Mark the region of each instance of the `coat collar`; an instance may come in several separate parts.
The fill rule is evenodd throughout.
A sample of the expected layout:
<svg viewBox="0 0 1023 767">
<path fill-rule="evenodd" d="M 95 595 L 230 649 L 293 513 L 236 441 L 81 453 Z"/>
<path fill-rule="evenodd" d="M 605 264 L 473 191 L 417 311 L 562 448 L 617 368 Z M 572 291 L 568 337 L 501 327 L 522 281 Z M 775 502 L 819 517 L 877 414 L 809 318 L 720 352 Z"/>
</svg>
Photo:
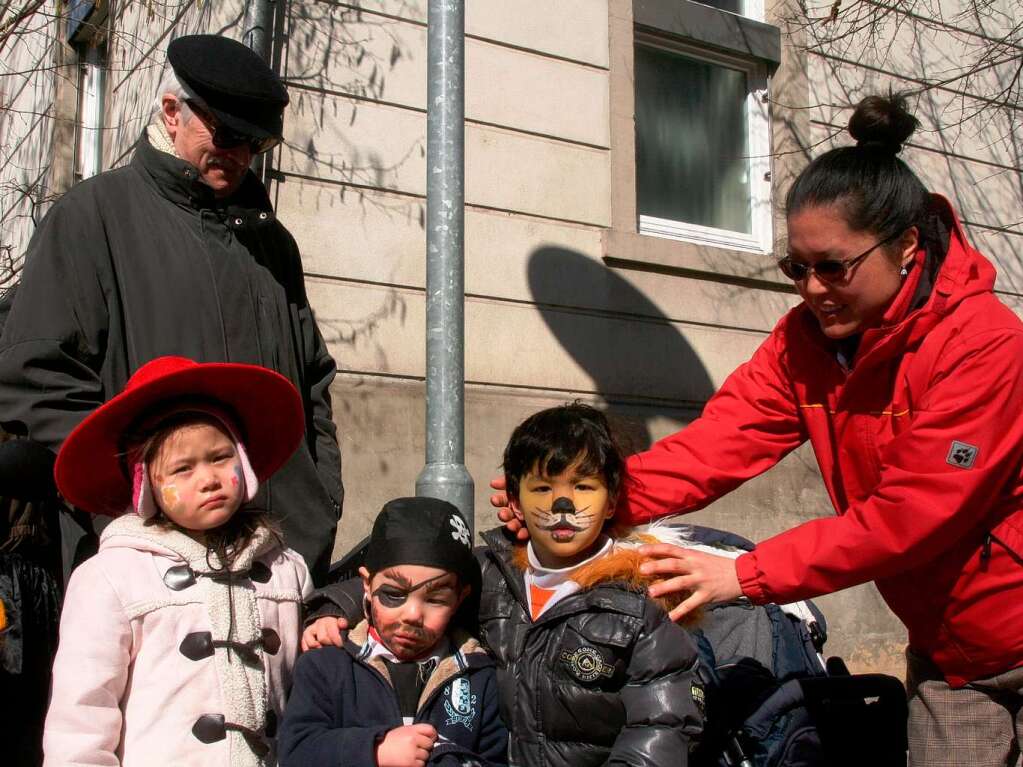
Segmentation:
<svg viewBox="0 0 1023 767">
<path fill-rule="evenodd" d="M 569 614 L 597 609 L 604 611 L 612 611 L 634 616 L 642 615 L 644 602 L 650 599 L 646 594 L 646 588 L 657 579 L 639 572 L 639 566 L 645 560 L 636 548 L 641 545 L 668 541 L 654 525 L 635 528 L 613 528 L 610 534 L 614 544 L 607 553 L 573 572 L 573 578 L 583 590 L 567 596 L 558 604 L 537 618 L 536 623 L 542 623 L 551 617 L 562 618 Z M 481 535 L 495 563 L 512 593 L 528 615 L 529 609 L 524 576 L 528 561 L 525 544 L 510 539 L 500 527 L 486 531 Z M 679 594 L 654 600 L 667 612 L 679 604 L 682 598 Z M 703 611 L 695 611 L 686 618 L 685 626 L 697 625 L 703 618 Z M 700 547 L 680 533 L 678 539 L 673 536 L 669 542 L 690 547 Z"/>
<path fill-rule="evenodd" d="M 265 226 L 274 222 L 275 217 L 265 188 L 251 171 L 247 171 L 241 186 L 231 197 L 220 200 L 215 197 L 211 188 L 201 181 L 198 168 L 174 155 L 156 148 L 149 139 L 147 131 L 143 131 L 131 162 L 132 167 L 162 196 L 179 207 L 197 211 L 210 210 L 219 212 L 231 228 L 248 228 Z"/>
<path fill-rule="evenodd" d="M 221 573 L 222 569 L 218 556 L 207 549 L 205 545 L 177 530 L 149 524 L 134 514 L 126 514 L 116 518 L 106 527 L 101 535 L 101 549 L 123 547 L 147 550 L 179 559 L 189 566 L 192 572 L 202 575 Z M 270 530 L 263 525 L 253 535 L 244 549 L 236 555 L 231 565 L 231 572 L 244 572 L 250 570 L 256 560 L 280 544 Z"/>
</svg>

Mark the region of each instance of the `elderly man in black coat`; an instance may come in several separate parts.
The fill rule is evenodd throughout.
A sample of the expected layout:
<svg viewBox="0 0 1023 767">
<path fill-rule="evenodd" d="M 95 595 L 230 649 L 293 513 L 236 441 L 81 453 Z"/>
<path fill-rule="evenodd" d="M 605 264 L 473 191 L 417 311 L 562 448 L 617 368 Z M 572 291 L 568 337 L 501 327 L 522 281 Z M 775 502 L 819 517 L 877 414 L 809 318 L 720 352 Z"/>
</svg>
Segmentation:
<svg viewBox="0 0 1023 767">
<path fill-rule="evenodd" d="M 323 578 L 328 564 L 343 496 L 339 450 L 328 391 L 336 371 L 307 301 L 299 252 L 294 239 L 275 216 L 263 184 L 247 169 L 253 156 L 280 143 L 287 92 L 277 75 L 250 49 L 225 37 L 200 35 L 178 38 L 168 46 L 169 71 L 157 95 L 155 117 L 141 137 L 130 164 L 75 185 L 47 214 L 29 245 L 22 278 L 0 340 L 0 424 L 56 450 L 70 431 L 93 409 L 120 390 L 134 370 L 160 355 L 175 354 L 204 362 L 223 361 L 264 365 L 288 377 L 305 398 L 306 438 L 293 456 L 251 503 L 271 511 L 281 520 L 288 544 L 304 555 L 316 581 Z"/>
</svg>

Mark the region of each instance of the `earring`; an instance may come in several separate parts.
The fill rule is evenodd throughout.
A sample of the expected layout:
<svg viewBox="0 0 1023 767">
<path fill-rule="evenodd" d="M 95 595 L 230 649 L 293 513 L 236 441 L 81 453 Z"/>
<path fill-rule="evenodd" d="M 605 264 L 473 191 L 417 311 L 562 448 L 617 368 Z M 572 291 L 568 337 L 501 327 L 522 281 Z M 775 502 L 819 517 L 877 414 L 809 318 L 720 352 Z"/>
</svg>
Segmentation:
<svg viewBox="0 0 1023 767">
<path fill-rule="evenodd" d="M 904 266 L 903 266 L 900 271 L 900 277 L 905 278 L 908 274 L 908 269 Z"/>
</svg>

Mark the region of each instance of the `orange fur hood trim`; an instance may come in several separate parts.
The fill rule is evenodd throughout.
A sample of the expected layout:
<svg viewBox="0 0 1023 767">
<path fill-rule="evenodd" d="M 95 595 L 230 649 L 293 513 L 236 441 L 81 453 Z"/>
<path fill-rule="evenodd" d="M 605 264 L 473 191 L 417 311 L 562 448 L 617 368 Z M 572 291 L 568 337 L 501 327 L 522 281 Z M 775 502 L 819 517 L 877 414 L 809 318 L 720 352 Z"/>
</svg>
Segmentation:
<svg viewBox="0 0 1023 767">
<path fill-rule="evenodd" d="M 604 584 L 619 584 L 632 591 L 643 592 L 659 578 L 641 573 L 639 567 L 646 558 L 634 547 L 639 545 L 661 543 L 660 539 L 652 535 L 627 529 L 612 529 L 609 536 L 616 542 L 608 554 L 583 566 L 573 574 L 571 580 L 579 584 L 583 591 Z M 660 598 L 648 597 L 669 613 L 689 596 L 689 592 L 677 592 Z M 513 546 L 512 564 L 523 573 L 529 568 L 526 543 L 517 543 Z M 681 624 L 692 628 L 702 620 L 702 610 L 699 609 L 683 617 Z"/>
</svg>

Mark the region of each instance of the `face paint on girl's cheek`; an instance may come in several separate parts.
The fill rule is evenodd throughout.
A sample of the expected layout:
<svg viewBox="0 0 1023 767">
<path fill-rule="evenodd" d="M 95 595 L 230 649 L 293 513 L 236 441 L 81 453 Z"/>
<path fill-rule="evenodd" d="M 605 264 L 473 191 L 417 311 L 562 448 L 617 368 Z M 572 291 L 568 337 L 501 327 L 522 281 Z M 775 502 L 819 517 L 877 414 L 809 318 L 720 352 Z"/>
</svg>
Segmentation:
<svg viewBox="0 0 1023 767">
<path fill-rule="evenodd" d="M 161 496 L 163 503 L 166 508 L 175 509 L 180 505 L 180 496 L 175 484 L 167 484 L 169 485 L 164 485 L 160 488 Z"/>
<path fill-rule="evenodd" d="M 236 488 L 241 486 L 242 474 L 242 470 L 240 464 L 235 466 L 233 470 L 233 474 L 231 478 L 231 482 L 232 486 Z"/>
</svg>

